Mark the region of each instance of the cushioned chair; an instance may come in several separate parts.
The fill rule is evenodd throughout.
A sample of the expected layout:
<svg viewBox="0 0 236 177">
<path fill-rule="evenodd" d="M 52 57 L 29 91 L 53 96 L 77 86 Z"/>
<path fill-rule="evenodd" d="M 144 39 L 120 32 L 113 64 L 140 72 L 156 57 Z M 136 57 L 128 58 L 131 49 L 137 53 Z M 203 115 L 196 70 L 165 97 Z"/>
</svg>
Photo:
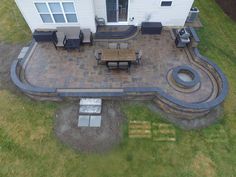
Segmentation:
<svg viewBox="0 0 236 177">
<path fill-rule="evenodd" d="M 57 43 L 55 43 L 56 49 L 59 47 L 64 47 L 66 40 L 66 36 L 64 32 L 58 31 L 57 33 L 56 31 Z"/>
<path fill-rule="evenodd" d="M 88 44 L 93 45 L 93 37 L 92 33 L 90 29 L 82 29 L 83 36 L 83 40 L 82 43 L 84 44 Z"/>
<path fill-rule="evenodd" d="M 57 27 L 57 32 L 64 32 L 65 36 L 66 34 L 67 39 L 79 39 L 81 36 L 81 32 L 80 27 L 74 26 L 70 26 L 66 27 Z"/>
</svg>

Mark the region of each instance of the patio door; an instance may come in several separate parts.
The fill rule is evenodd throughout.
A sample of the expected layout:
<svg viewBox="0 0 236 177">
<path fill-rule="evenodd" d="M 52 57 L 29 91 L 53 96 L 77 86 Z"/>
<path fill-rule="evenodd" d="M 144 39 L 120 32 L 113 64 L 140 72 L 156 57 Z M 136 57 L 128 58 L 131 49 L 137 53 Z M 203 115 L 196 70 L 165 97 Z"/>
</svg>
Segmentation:
<svg viewBox="0 0 236 177">
<path fill-rule="evenodd" d="M 128 0 L 106 0 L 107 14 L 107 22 L 113 23 L 120 22 L 127 22 L 128 14 Z"/>
</svg>

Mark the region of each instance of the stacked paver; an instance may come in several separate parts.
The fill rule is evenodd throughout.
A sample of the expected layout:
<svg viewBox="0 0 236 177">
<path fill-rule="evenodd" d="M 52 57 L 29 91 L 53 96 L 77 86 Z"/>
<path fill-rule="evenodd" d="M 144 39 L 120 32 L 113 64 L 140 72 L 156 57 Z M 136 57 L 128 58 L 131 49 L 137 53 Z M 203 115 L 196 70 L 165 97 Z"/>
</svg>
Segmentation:
<svg viewBox="0 0 236 177">
<path fill-rule="evenodd" d="M 99 98 L 84 98 L 80 100 L 79 110 L 78 123 L 78 127 L 100 127 L 101 125 L 101 118 L 102 104 L 102 100 Z"/>
</svg>

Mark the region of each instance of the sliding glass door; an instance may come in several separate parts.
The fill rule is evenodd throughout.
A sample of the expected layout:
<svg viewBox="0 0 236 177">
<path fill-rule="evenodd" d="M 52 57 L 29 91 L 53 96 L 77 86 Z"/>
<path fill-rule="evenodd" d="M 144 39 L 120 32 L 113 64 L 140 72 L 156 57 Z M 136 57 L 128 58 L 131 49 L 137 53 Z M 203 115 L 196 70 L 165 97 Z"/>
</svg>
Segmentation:
<svg viewBox="0 0 236 177">
<path fill-rule="evenodd" d="M 107 22 L 126 22 L 128 17 L 128 0 L 106 0 L 107 12 Z"/>
<path fill-rule="evenodd" d="M 119 17 L 118 21 L 123 22 L 127 21 L 128 13 L 128 0 L 118 0 L 119 8 L 118 6 L 119 10 Z"/>
</svg>

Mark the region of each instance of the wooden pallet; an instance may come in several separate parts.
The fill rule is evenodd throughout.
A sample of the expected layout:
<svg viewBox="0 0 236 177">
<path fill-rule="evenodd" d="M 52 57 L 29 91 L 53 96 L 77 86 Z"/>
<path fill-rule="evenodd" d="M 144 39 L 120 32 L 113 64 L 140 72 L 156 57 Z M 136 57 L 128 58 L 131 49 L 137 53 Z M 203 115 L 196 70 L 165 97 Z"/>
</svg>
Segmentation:
<svg viewBox="0 0 236 177">
<path fill-rule="evenodd" d="M 153 123 L 152 126 L 152 135 L 153 141 L 160 141 L 171 142 L 175 142 L 176 140 L 176 133 L 175 129 L 171 124 L 157 123 Z"/>
<path fill-rule="evenodd" d="M 152 134 L 151 133 L 151 123 L 147 121 L 130 121 L 129 124 L 129 137 L 132 138 L 151 138 Z"/>
</svg>

